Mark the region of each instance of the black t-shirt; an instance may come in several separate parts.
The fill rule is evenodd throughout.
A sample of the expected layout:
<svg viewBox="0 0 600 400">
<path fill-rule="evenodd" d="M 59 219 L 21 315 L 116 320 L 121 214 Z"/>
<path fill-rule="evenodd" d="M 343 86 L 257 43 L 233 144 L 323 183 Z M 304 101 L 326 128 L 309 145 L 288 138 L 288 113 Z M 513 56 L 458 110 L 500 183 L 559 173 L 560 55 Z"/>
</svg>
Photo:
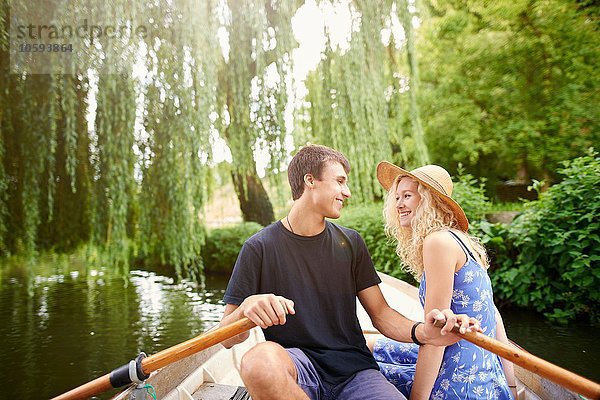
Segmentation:
<svg viewBox="0 0 600 400">
<path fill-rule="evenodd" d="M 294 300 L 296 315 L 288 315 L 286 325 L 270 327 L 263 332 L 267 340 L 276 342 L 287 348 L 296 347 L 302 349 L 312 362 L 323 380 L 330 383 L 339 383 L 360 370 L 379 368 L 366 345 L 356 313 L 356 296 L 358 292 L 381 282 L 376 272 L 364 241 L 356 231 L 342 227 L 327 221 L 324 231 L 315 236 L 307 237 L 294 234 L 286 229 L 280 221 L 270 225 L 248 239 L 242 248 L 237 260 L 224 297 L 225 304 L 240 305 L 246 297 L 256 294 L 272 293 Z"/>
</svg>

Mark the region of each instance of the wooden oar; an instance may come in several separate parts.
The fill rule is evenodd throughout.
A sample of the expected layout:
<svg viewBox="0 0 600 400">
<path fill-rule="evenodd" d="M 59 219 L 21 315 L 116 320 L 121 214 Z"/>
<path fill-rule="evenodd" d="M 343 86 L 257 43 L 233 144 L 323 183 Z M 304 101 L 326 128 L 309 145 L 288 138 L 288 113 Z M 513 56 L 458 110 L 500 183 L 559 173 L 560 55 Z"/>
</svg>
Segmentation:
<svg viewBox="0 0 600 400">
<path fill-rule="evenodd" d="M 141 359 L 141 367 L 144 374 L 148 375 L 152 372 L 174 362 L 182 359 L 242 333 L 254 327 L 256 325 L 247 318 L 243 318 L 231 324 L 214 329 L 189 340 L 164 350 L 151 356 Z M 123 385 L 115 386 L 111 385 L 111 373 L 109 373 L 63 394 L 56 397 L 53 400 L 85 399 Z M 126 365 L 114 371 L 121 369 Z"/>
<path fill-rule="evenodd" d="M 594 400 L 600 400 L 600 384 L 595 382 L 555 365 L 532 354 L 489 337 L 478 332 L 474 332 L 460 333 L 458 326 L 455 326 L 451 331 L 464 339 L 496 354 L 503 358 L 575 392 Z M 444 322 L 440 321 L 435 321 L 434 325 L 440 328 L 444 326 Z"/>
</svg>

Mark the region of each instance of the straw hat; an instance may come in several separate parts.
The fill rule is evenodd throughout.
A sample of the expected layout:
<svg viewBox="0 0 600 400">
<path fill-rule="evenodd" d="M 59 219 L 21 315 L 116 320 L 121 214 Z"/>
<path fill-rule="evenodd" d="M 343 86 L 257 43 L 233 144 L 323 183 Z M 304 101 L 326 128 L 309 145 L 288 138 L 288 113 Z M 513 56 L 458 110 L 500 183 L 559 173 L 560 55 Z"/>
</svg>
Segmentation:
<svg viewBox="0 0 600 400">
<path fill-rule="evenodd" d="M 398 176 L 408 176 L 422 184 L 428 188 L 442 200 L 446 204 L 451 208 L 458 223 L 459 228 L 465 232 L 468 230 L 469 223 L 465 213 L 458 203 L 451 198 L 453 188 L 453 184 L 449 173 L 442 167 L 435 165 L 429 165 L 423 166 L 409 172 L 393 164 L 386 161 L 381 161 L 377 166 L 377 177 L 382 186 L 388 191 Z"/>
</svg>

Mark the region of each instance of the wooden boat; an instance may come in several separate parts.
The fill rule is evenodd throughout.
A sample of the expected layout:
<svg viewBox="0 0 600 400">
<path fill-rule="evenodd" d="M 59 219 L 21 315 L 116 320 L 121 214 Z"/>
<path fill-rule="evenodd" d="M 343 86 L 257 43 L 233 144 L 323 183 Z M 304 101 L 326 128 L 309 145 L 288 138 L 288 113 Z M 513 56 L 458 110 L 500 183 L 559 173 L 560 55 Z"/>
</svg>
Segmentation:
<svg viewBox="0 0 600 400">
<path fill-rule="evenodd" d="M 146 382 L 155 388 L 158 400 L 244 400 L 249 398 L 243 387 L 243 383 L 239 374 L 240 364 L 243 354 L 256 344 L 265 340 L 261 330 L 255 327 L 251 330 L 249 339 L 231 349 L 225 349 L 222 345 L 217 345 L 154 372 Z M 582 399 L 577 394 L 529 371 L 515 365 L 515 373 L 517 377 L 518 400 L 569 400 Z M 409 318 L 416 320 L 422 319 L 423 310 L 418 299 L 418 289 L 402 281 L 380 273 L 383 282 L 380 286 L 386 299 L 391 306 Z M 357 300 L 358 317 L 364 331 L 375 330 L 366 312 Z M 135 384 L 115 396 L 112 400 L 127 400 L 134 393 Z"/>
</svg>

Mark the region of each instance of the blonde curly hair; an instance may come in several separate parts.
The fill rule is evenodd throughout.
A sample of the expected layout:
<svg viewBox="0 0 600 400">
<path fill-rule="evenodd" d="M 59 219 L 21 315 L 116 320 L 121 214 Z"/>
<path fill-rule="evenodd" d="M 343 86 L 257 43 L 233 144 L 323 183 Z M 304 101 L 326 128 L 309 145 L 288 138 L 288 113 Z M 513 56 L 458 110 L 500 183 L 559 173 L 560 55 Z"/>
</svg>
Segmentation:
<svg viewBox="0 0 600 400">
<path fill-rule="evenodd" d="M 401 227 L 399 215 L 396 205 L 396 191 L 399 183 L 403 178 L 412 180 L 411 178 L 399 176 L 391 186 L 385 199 L 383 213 L 385 224 L 385 232 L 387 236 L 396 242 L 396 252 L 402 261 L 404 269 L 410 273 L 418 279 L 422 276 L 424 270 L 423 259 L 423 244 L 425 237 L 434 232 L 452 230 L 460 231 L 458 222 L 449 206 L 433 194 L 431 190 L 417 181 L 413 180 L 418 186 L 417 190 L 421 198 L 411 222 L 411 228 Z M 488 269 L 489 265 L 487 253 L 479 239 L 465 233 L 471 248 L 474 252 L 476 257 L 480 260 L 484 268 Z"/>
</svg>

